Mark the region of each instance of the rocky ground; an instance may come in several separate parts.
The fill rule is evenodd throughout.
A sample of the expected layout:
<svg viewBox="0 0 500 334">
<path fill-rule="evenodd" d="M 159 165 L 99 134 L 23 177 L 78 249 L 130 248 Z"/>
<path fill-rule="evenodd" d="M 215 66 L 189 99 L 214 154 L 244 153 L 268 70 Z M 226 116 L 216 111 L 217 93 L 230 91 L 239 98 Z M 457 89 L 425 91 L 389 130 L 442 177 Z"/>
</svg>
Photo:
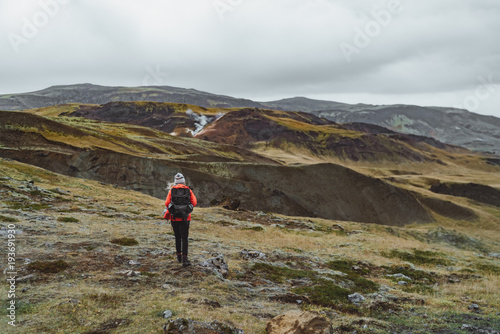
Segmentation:
<svg viewBox="0 0 500 334">
<path fill-rule="evenodd" d="M 174 239 L 169 223 L 159 217 L 163 209 L 163 201 L 111 185 L 63 176 L 3 159 L 0 165 L 0 234 L 6 239 L 14 226 L 16 252 L 15 327 L 8 324 L 9 284 L 2 284 L 1 326 L 10 332 L 23 333 L 185 333 L 193 332 L 224 333 L 281 333 L 289 326 L 320 333 L 500 333 L 500 249 L 498 229 L 491 230 L 491 238 L 477 237 L 472 227 L 467 235 L 464 229 L 434 224 L 399 228 L 357 223 L 284 216 L 261 212 L 231 211 L 216 207 L 195 210 L 191 227 L 190 250 L 192 266 L 185 269 L 176 262 L 173 249 Z M 1 250 L 5 277 L 9 273 L 6 242 Z"/>
</svg>

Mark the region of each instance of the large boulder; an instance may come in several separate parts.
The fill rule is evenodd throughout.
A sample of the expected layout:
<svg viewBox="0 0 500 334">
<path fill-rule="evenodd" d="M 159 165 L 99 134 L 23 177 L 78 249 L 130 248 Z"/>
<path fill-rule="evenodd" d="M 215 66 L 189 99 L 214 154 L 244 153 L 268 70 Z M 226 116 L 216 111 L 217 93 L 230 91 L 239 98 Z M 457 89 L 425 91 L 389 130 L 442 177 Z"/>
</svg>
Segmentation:
<svg viewBox="0 0 500 334">
<path fill-rule="evenodd" d="M 311 312 L 294 311 L 290 311 L 282 315 L 276 317 L 269 321 L 266 327 L 267 334 L 332 334 L 333 330 L 332 325 L 323 317 Z"/>
</svg>

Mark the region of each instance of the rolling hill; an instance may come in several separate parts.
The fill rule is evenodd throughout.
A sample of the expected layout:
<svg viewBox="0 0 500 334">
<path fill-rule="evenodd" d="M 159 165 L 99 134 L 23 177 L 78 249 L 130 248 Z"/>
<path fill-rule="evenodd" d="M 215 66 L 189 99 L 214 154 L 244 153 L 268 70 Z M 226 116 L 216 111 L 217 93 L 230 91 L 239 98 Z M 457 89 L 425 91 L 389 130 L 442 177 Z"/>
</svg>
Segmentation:
<svg viewBox="0 0 500 334">
<path fill-rule="evenodd" d="M 175 136 L 159 130 L 135 124 L 147 124 L 161 116 L 163 122 L 152 122 L 160 125 L 174 118 L 173 126 L 178 130 L 189 125 L 191 105 L 144 103 L 120 103 L 97 106 L 67 105 L 22 112 L 0 112 L 0 156 L 32 164 L 59 173 L 114 184 L 160 198 L 164 196 L 166 183 L 178 170 L 186 174 L 189 183 L 195 185 L 202 206 L 223 205 L 248 210 L 275 212 L 291 215 L 317 217 L 400 226 L 414 222 L 430 222 L 436 220 L 436 215 L 461 219 L 481 216 L 468 204 L 443 200 L 429 189 L 434 180 L 421 172 L 428 170 L 438 173 L 466 172 L 484 176 L 488 184 L 499 168 L 488 163 L 487 157 L 463 149 L 445 145 L 429 139 L 394 133 L 372 126 L 353 124 L 347 126 L 339 125 L 306 113 L 289 112 L 257 109 L 225 109 L 225 115 L 210 123 L 194 138 Z M 291 165 L 286 156 L 297 157 L 299 153 L 315 159 Z M 195 108 L 201 115 L 210 116 L 217 110 Z M 82 115 L 100 120 L 72 116 Z"/>
<path fill-rule="evenodd" d="M 30 93 L 0 95 L 0 110 L 24 110 L 72 103 L 83 104 L 102 104 L 121 101 L 125 102 L 138 101 L 166 102 L 195 105 L 205 108 L 256 108 L 308 112 L 338 123 L 367 123 L 381 126 L 397 132 L 433 138 L 445 143 L 485 152 L 500 153 L 500 119 L 490 116 L 484 116 L 461 109 L 404 105 L 373 105 L 359 104 L 353 105 L 329 101 L 316 100 L 299 97 L 267 102 L 259 102 L 195 90 L 165 86 L 137 87 L 110 87 L 87 84 L 56 86 Z"/>
</svg>

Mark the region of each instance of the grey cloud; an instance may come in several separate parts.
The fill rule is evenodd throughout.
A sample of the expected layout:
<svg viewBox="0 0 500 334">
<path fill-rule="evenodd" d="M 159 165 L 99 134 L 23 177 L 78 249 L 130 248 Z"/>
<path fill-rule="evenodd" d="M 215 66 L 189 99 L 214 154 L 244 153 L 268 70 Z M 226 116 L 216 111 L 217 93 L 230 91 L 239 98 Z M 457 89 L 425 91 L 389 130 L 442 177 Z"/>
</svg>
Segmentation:
<svg viewBox="0 0 500 334">
<path fill-rule="evenodd" d="M 40 9 L 37 1 L 22 5 L 10 1 L 0 3 L 0 61 L 8 66 L 0 67 L 0 93 L 18 92 L 44 88 L 51 85 L 90 82 L 107 85 L 141 85 L 150 68 L 159 68 L 167 74 L 165 84 L 192 88 L 241 97 L 284 97 L 301 95 L 337 97 L 348 94 L 365 98 L 369 94 L 376 96 L 413 96 L 422 98 L 422 104 L 432 101 L 435 94 L 445 93 L 442 104 L 453 103 L 448 96 L 460 96 L 465 91 L 473 91 L 478 84 L 478 77 L 492 75 L 494 84 L 500 81 L 500 45 L 494 37 L 500 29 L 500 4 L 495 0 L 441 0 L 429 1 L 401 0 L 402 12 L 392 16 L 389 26 L 383 28 L 348 64 L 339 46 L 342 42 L 353 44 L 357 29 L 365 29 L 367 23 L 374 20 L 373 12 L 386 9 L 391 0 L 278 0 L 274 1 L 254 0 L 229 1 L 225 0 L 181 2 L 172 0 L 118 1 L 72 1 L 60 7 L 60 12 L 25 45 L 21 45 L 19 54 L 14 53 L 7 37 L 10 32 L 20 32 L 23 17 L 29 18 Z M 220 1 L 233 6 L 221 16 L 213 6 Z M 487 112 L 492 113 L 491 99 Z"/>
</svg>

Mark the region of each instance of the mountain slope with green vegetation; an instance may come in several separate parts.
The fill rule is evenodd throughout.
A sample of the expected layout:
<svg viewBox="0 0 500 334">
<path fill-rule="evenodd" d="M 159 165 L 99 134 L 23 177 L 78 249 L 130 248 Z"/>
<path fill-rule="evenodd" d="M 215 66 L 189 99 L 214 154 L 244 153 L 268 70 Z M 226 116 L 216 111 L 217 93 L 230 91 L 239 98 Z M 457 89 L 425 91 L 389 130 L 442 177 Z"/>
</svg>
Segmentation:
<svg viewBox="0 0 500 334">
<path fill-rule="evenodd" d="M 484 220 L 488 213 L 476 204 L 473 197 L 469 203 L 459 197 L 439 194 L 429 190 L 435 183 L 433 178 L 444 179 L 449 176 L 456 181 L 452 173 L 463 173 L 459 180 L 470 180 L 480 184 L 495 186 L 492 182 L 498 182 L 498 167 L 488 163 L 484 156 L 422 138 L 384 132 L 377 128 L 355 125 L 341 126 L 308 114 L 255 109 L 227 109 L 225 115 L 207 126 L 194 138 L 182 138 L 154 129 L 131 124 L 99 121 L 70 116 L 89 107 L 68 105 L 23 112 L 0 112 L 0 156 L 36 165 L 58 173 L 114 184 L 161 198 L 168 179 L 179 171 L 185 173 L 201 195 L 200 206 L 206 206 L 230 203 L 229 207 L 287 214 L 400 226 L 416 222 L 424 223 L 434 221 L 442 216 L 452 219 L 467 220 Z M 97 116 L 121 115 L 117 110 L 125 109 L 144 119 L 161 110 L 188 118 L 188 105 L 139 103 L 121 103 L 110 106 L 91 106 Z M 335 148 L 350 147 L 349 154 L 337 154 Z M 132 122 L 138 118 L 123 115 L 123 121 Z M 215 110 L 206 109 L 206 115 L 214 114 Z M 364 151 L 364 159 L 358 158 Z M 303 159 L 299 165 L 295 159 Z M 283 146 L 287 140 L 292 144 Z M 324 142 L 332 142 L 331 147 Z"/>
<path fill-rule="evenodd" d="M 429 107 L 409 105 L 386 105 L 350 104 L 310 99 L 303 97 L 288 98 L 277 101 L 261 102 L 210 93 L 197 90 L 165 86 L 127 87 L 110 87 L 88 84 L 55 86 L 34 92 L 0 95 L 0 110 L 21 110 L 48 107 L 64 104 L 87 104 L 102 105 L 119 101 L 130 102 L 138 101 L 165 102 L 200 106 L 204 108 L 255 108 L 307 112 L 340 123 L 368 123 L 384 127 L 402 133 L 428 137 L 448 144 L 465 147 L 472 150 L 487 152 L 500 153 L 500 118 L 478 114 L 462 109 L 439 107 Z"/>
</svg>

